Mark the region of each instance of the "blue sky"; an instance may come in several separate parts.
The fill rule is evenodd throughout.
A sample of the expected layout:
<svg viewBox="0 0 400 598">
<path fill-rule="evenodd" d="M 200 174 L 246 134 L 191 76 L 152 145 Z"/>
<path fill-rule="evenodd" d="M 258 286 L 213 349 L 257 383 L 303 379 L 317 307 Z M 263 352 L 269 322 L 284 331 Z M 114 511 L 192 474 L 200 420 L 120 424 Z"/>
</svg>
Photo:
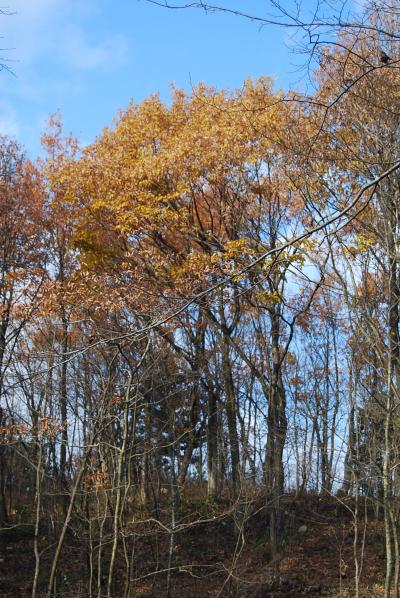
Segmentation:
<svg viewBox="0 0 400 598">
<path fill-rule="evenodd" d="M 295 86 L 301 76 L 295 65 L 301 63 L 301 58 L 290 53 L 288 31 L 270 27 L 261 28 L 255 23 L 231 16 L 219 14 L 207 14 L 198 10 L 169 11 L 150 4 L 143 0 L 9 0 L 10 16 L 0 16 L 1 46 L 12 50 L 2 51 L 2 56 L 14 60 L 10 65 L 16 75 L 0 72 L 0 132 L 14 136 L 22 143 L 33 158 L 40 150 L 40 134 L 50 113 L 61 111 L 66 130 L 72 130 L 83 143 L 88 143 L 110 123 L 119 109 L 127 106 L 130 100 L 137 102 L 157 91 L 167 102 L 171 82 L 186 89 L 200 81 L 220 87 L 239 87 L 246 77 L 275 76 L 278 87 L 287 87 L 291 81 Z M 262 0 L 233 1 L 224 3 L 256 10 L 263 4 Z M 312 0 L 307 0 L 306 7 L 312 4 Z"/>
</svg>

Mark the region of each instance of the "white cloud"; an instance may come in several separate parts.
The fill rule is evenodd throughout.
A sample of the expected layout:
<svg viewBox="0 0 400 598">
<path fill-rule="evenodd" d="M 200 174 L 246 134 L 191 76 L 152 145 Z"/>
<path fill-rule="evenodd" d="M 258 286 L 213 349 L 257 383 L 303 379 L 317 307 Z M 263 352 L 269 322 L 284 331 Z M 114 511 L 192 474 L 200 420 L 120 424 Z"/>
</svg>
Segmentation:
<svg viewBox="0 0 400 598">
<path fill-rule="evenodd" d="M 84 36 L 82 30 L 74 28 L 70 28 L 63 37 L 59 46 L 59 53 L 61 61 L 67 66 L 75 69 L 86 70 L 108 67 L 116 64 L 120 64 L 124 62 L 127 54 L 127 45 L 123 36 L 117 35 L 108 37 L 101 45 L 92 43 Z"/>
<path fill-rule="evenodd" d="M 9 102 L 2 100 L 4 101 L 0 101 L 0 135 L 6 135 L 12 137 L 18 138 L 21 130 L 16 111 Z"/>
<path fill-rule="evenodd" d="M 128 40 L 124 36 L 109 30 L 103 13 L 104 3 L 98 0 L 7 0 L 11 16 L 0 15 L 0 56 L 14 60 L 10 65 L 16 76 L 2 72 L 0 78 L 0 133 L 15 137 L 23 143 L 32 156 L 41 152 L 39 138 L 48 114 L 60 109 L 73 120 L 79 104 L 77 97 L 81 98 L 84 106 L 93 93 L 92 84 L 96 85 L 98 75 L 104 78 L 103 72 L 125 63 L 128 57 Z M 2 52 L 1 48 L 15 48 L 7 53 Z M 87 75 L 92 72 L 96 74 L 92 81 Z"/>
<path fill-rule="evenodd" d="M 61 66 L 85 70 L 107 67 L 111 65 L 120 64 L 125 60 L 127 44 L 123 36 L 119 35 L 110 35 L 104 40 L 97 42 L 88 35 L 83 23 L 89 16 L 93 19 L 97 10 L 95 4 L 90 0 L 22 0 L 10 0 L 10 10 L 16 14 L 1 17 L 1 24 L 0 28 L 3 34 L 3 47 L 13 48 L 6 57 L 16 60 L 15 68 L 17 72 L 25 66 L 41 62 L 58 61 Z"/>
<path fill-rule="evenodd" d="M 11 0 L 9 9 L 13 14 L 1 17 L 1 29 L 3 33 L 3 38 L 5 46 L 13 48 L 12 57 L 24 64 L 30 64 L 45 54 L 50 48 L 54 34 L 54 27 L 57 27 L 60 19 L 65 12 L 67 3 L 66 0 Z"/>
</svg>

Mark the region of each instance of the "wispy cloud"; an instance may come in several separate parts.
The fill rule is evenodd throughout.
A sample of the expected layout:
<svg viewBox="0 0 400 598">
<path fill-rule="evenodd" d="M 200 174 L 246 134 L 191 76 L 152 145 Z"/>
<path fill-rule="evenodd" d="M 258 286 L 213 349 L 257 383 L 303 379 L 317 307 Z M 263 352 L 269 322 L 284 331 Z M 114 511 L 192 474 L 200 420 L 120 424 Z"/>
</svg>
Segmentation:
<svg viewBox="0 0 400 598">
<path fill-rule="evenodd" d="M 129 60 L 129 39 L 117 31 L 109 29 L 104 13 L 105 3 L 98 0 L 7 0 L 9 15 L 0 15 L 0 59 L 7 58 L 15 76 L 0 72 L 0 133 L 17 138 L 27 147 L 31 156 L 40 152 L 40 135 L 44 128 L 47 115 L 59 109 L 67 116 L 66 120 L 74 121 L 78 105 L 86 110 L 94 95 L 96 87 L 107 75 Z M 85 122 L 78 125 L 89 138 L 85 128 Z M 1 48 L 11 48 L 2 53 Z"/>
<path fill-rule="evenodd" d="M 67 68 L 80 69 L 84 70 L 101 68 L 123 63 L 126 56 L 127 43 L 122 35 L 110 35 L 104 39 L 96 40 L 94 35 L 89 33 L 90 29 L 84 26 L 86 18 L 95 14 L 96 8 L 92 0 L 37 0 L 12 0 L 10 9 L 14 14 L 2 18 L 2 29 L 4 33 L 4 46 L 14 48 L 13 52 L 8 52 L 8 57 L 17 61 L 15 69 L 17 71 L 40 61 L 54 61 Z"/>
<path fill-rule="evenodd" d="M 16 111 L 13 107 L 10 102 L 3 100 L 0 103 L 0 135 L 6 135 L 12 137 L 18 138 L 20 134 L 20 124 L 17 115 Z"/>
<path fill-rule="evenodd" d="M 106 68 L 124 63 L 127 56 L 127 44 L 125 38 L 120 35 L 108 36 L 101 44 L 91 43 L 80 29 L 71 27 L 65 33 L 61 42 L 58 46 L 58 51 L 60 59 L 64 65 L 74 69 L 87 70 L 99 68 Z"/>
</svg>

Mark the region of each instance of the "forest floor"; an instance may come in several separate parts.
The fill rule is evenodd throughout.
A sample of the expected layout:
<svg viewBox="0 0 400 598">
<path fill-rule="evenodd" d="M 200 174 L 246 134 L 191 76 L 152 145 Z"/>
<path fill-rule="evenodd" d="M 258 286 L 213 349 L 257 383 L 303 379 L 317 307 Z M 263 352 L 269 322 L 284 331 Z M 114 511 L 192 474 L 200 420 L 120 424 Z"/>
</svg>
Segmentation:
<svg viewBox="0 0 400 598">
<path fill-rule="evenodd" d="M 211 516 L 207 504 L 194 500 L 185 503 L 187 522 L 196 519 L 198 523 L 183 530 L 176 537 L 170 582 L 170 597 L 178 598 L 227 597 L 250 598 L 297 598 L 305 597 L 350 598 L 354 596 L 354 530 L 351 499 L 346 499 L 347 504 L 334 498 L 305 497 L 300 500 L 288 495 L 284 500 L 285 518 L 285 540 L 279 567 L 279 576 L 273 576 L 265 508 L 252 508 L 251 513 L 238 535 L 232 516 L 223 517 Z M 0 598 L 24 598 L 30 596 L 34 566 L 33 543 L 27 528 L 17 527 L 0 534 Z M 137 564 L 134 568 L 135 586 L 130 598 L 142 597 L 155 598 L 166 597 L 167 537 L 160 538 L 154 533 L 139 534 L 135 549 Z M 377 598 L 384 595 L 382 584 L 385 566 L 383 523 L 375 520 L 373 512 L 368 512 L 360 587 L 360 597 Z M 71 536 L 65 548 L 62 561 L 63 573 L 57 596 L 76 598 L 88 595 L 86 562 L 79 541 Z M 49 569 L 47 561 L 50 550 L 42 553 L 42 593 Z M 117 562 L 116 578 L 123 578 L 123 558 Z M 364 524 L 360 522 L 358 552 L 361 548 Z M 122 596 L 122 590 L 115 589 L 114 598 Z"/>
</svg>

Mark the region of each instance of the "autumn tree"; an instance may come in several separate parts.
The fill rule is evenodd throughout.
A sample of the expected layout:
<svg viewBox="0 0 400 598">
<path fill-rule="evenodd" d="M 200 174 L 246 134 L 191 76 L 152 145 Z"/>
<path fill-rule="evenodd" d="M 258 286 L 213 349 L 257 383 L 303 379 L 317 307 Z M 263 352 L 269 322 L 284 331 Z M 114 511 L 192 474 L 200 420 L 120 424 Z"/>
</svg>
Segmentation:
<svg viewBox="0 0 400 598">
<path fill-rule="evenodd" d="M 18 423 L 18 417 L 14 410 L 16 406 L 13 397 L 14 393 L 9 391 L 10 380 L 7 376 L 14 359 L 17 347 L 23 331 L 34 315 L 40 301 L 40 294 L 45 276 L 45 254 L 44 250 L 45 230 L 45 218 L 43 196 L 39 175 L 33 166 L 25 157 L 21 149 L 16 142 L 3 136 L 0 140 L 0 192 L 1 196 L 0 225 L 2 242 L 1 249 L 1 268 L 0 291 L 1 305 L 0 324 L 0 417 L 2 426 Z M 7 520 L 7 507 L 5 497 L 5 486 L 8 474 L 6 465 L 2 457 L 1 496 L 1 513 L 2 521 Z"/>
</svg>

